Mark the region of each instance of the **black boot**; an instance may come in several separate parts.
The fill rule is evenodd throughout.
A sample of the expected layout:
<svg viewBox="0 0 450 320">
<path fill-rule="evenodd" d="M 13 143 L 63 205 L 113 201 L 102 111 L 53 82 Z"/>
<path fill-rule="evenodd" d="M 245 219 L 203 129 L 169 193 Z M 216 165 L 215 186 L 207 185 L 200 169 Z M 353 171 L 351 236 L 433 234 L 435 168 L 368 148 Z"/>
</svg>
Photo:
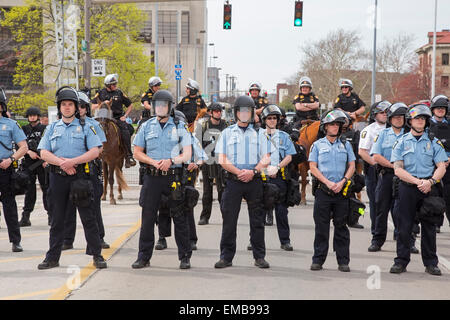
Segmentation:
<svg viewBox="0 0 450 320">
<path fill-rule="evenodd" d="M 271 210 L 267 212 L 266 217 L 265 225 L 268 226 L 272 226 L 273 224 L 273 210 Z"/>
<path fill-rule="evenodd" d="M 19 223 L 20 227 L 27 227 L 31 226 L 31 223 L 29 219 L 30 217 L 30 212 L 23 212 L 22 214 L 22 218 Z"/>
</svg>

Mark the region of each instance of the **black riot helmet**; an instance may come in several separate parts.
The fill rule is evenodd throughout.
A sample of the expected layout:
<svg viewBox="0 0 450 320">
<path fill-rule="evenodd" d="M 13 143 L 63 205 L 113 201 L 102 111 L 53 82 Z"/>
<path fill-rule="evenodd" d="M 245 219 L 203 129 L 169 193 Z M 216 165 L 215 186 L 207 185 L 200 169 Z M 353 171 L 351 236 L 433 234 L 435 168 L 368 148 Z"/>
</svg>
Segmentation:
<svg viewBox="0 0 450 320">
<path fill-rule="evenodd" d="M 224 107 L 219 103 L 215 102 L 209 105 L 207 110 L 210 111 L 211 111 L 211 117 L 218 121 L 222 118 L 220 118 L 218 119 L 213 117 L 212 111 L 221 111 L 221 113 L 224 109 Z"/>
<path fill-rule="evenodd" d="M 276 105 L 267 105 L 263 110 L 261 115 L 262 119 L 262 122 L 264 122 L 269 115 L 276 115 L 277 117 L 277 121 L 279 121 L 281 117 L 282 114 L 280 108 Z"/>
<path fill-rule="evenodd" d="M 79 107 L 82 108 L 86 108 L 86 116 L 91 117 L 91 104 L 90 100 L 86 94 L 84 92 L 80 91 L 78 92 L 80 104 Z"/>
<path fill-rule="evenodd" d="M 409 127 L 413 129 L 411 125 L 411 120 L 417 117 L 422 116 L 426 117 L 426 123 L 425 128 L 429 127 L 430 125 L 430 120 L 432 116 L 431 110 L 430 109 L 427 105 L 423 104 L 414 104 L 409 107 L 405 116 L 406 124 Z"/>
<path fill-rule="evenodd" d="M 374 103 L 371 107 L 370 109 L 369 122 L 370 123 L 376 122 L 375 121 L 376 114 L 386 111 L 391 105 L 391 104 L 389 101 L 385 100 Z"/>
<path fill-rule="evenodd" d="M 3 117 L 8 117 L 7 110 L 7 98 L 5 92 L 3 88 L 0 88 L 0 100 L 1 112 Z"/>
<path fill-rule="evenodd" d="M 41 116 L 41 113 L 39 108 L 37 107 L 31 106 L 33 107 L 29 107 L 26 111 L 25 117 L 28 118 L 29 116 L 36 115 L 39 117 Z"/>
<path fill-rule="evenodd" d="M 392 104 L 387 111 L 387 119 L 388 125 L 392 126 L 391 122 L 391 118 L 395 116 L 401 116 L 405 117 L 406 114 L 408 109 L 407 105 L 402 102 L 398 102 L 393 104 Z M 403 127 L 406 125 L 406 121 L 405 119 Z"/>
<path fill-rule="evenodd" d="M 172 111 L 174 103 L 174 99 L 172 95 L 169 91 L 165 90 L 158 90 L 152 97 L 152 110 L 153 114 L 160 117 L 161 118 L 165 118 L 172 114 Z M 161 106 L 167 106 L 168 108 L 167 113 L 164 115 L 158 115 L 156 111 L 156 108 Z"/>
<path fill-rule="evenodd" d="M 319 129 L 325 134 L 326 134 L 325 125 L 327 124 L 334 123 L 338 123 L 339 125 L 339 130 L 338 135 L 340 135 L 341 134 L 343 125 L 348 121 L 347 118 L 346 114 L 342 111 L 337 109 L 335 109 L 328 112 L 322 117 Z"/>
<path fill-rule="evenodd" d="M 251 117 L 249 121 L 244 121 L 248 123 L 249 123 L 254 121 L 255 109 L 255 105 L 254 100 L 250 97 L 246 95 L 245 95 L 238 97 L 235 102 L 233 107 L 234 109 L 234 117 L 237 124 L 238 119 L 239 120 L 243 122 L 245 122 L 237 118 L 237 111 L 241 111 L 244 107 L 250 109 L 251 115 Z"/>
<path fill-rule="evenodd" d="M 56 94 L 55 94 L 59 119 L 63 118 L 62 117 L 62 114 L 60 109 L 61 105 L 61 102 L 67 100 L 73 101 L 75 105 L 75 115 L 78 119 L 79 118 L 79 114 L 78 110 L 80 102 L 78 92 L 73 87 L 67 86 L 63 86 L 57 90 Z"/>
<path fill-rule="evenodd" d="M 284 108 L 280 106 L 279 107 L 281 113 L 281 117 L 284 118 L 286 117 L 286 112 Z"/>
<path fill-rule="evenodd" d="M 430 108 L 433 113 L 433 109 L 439 107 L 443 107 L 447 110 L 446 111 L 444 118 L 448 113 L 448 109 L 449 111 L 450 105 L 449 99 L 447 96 L 443 95 L 438 95 L 432 98 L 434 99 L 431 100 L 431 104 Z"/>
</svg>

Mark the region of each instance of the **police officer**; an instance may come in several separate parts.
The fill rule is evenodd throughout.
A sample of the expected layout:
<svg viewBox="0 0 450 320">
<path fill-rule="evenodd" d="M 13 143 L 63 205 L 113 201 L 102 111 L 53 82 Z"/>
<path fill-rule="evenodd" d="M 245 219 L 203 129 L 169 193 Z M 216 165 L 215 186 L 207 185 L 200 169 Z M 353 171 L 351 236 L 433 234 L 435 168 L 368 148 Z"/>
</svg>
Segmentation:
<svg viewBox="0 0 450 320">
<path fill-rule="evenodd" d="M 159 90 L 162 83 L 162 80 L 158 77 L 154 76 L 150 78 L 148 82 L 149 88 L 142 96 L 141 101 L 144 107 L 140 124 L 151 118 L 151 103 L 153 95 L 154 94 Z"/>
<path fill-rule="evenodd" d="M 213 191 L 214 179 L 217 188 L 218 196 L 218 202 L 221 202 L 223 191 L 223 184 L 221 172 L 221 168 L 218 164 L 214 151 L 217 141 L 222 131 L 227 127 L 227 123 L 222 117 L 223 107 L 218 103 L 212 103 L 208 108 L 210 115 L 209 119 L 203 121 L 201 126 L 197 126 L 196 132 L 196 136 L 201 143 L 203 148 L 208 156 L 207 162 L 201 167 L 203 180 L 202 210 L 198 224 L 201 225 L 207 225 L 211 216 L 213 197 Z"/>
<path fill-rule="evenodd" d="M 285 132 L 281 131 L 276 127 L 281 117 L 281 112 L 277 105 L 269 105 L 262 111 L 262 121 L 265 129 L 259 129 L 259 140 L 263 142 L 262 147 L 262 154 L 270 153 L 270 164 L 267 168 L 267 173 L 263 179 L 267 179 L 269 183 L 275 184 L 280 189 L 279 196 L 281 197 L 275 205 L 275 215 L 278 234 L 281 245 L 281 249 L 292 252 L 293 248 L 290 242 L 290 231 L 288 219 L 288 207 L 285 196 L 287 193 L 288 165 L 292 160 L 292 156 L 297 153 L 289 135 Z"/>
<path fill-rule="evenodd" d="M 351 118 L 354 120 L 365 112 L 365 103 L 361 100 L 357 94 L 353 92 L 353 84 L 351 80 L 347 79 L 340 79 L 338 84 L 341 89 L 341 94 L 336 98 L 335 102 L 334 107 L 350 113 Z"/>
<path fill-rule="evenodd" d="M 411 128 L 410 132 L 404 135 L 394 144 L 391 160 L 394 164 L 395 173 L 401 180 L 399 185 L 398 214 L 397 220 L 399 232 L 397 240 L 397 256 L 394 260 L 394 265 L 390 268 L 390 273 L 404 273 L 410 261 L 410 238 L 417 212 L 423 210 L 422 206 L 437 186 L 437 181 L 443 178 L 446 168 L 445 162 L 449 161 L 441 142 L 435 138 L 431 139 L 429 133 L 426 129 L 430 125 L 431 111 L 426 105 L 420 104 L 409 108 L 406 115 L 407 125 Z M 426 272 L 432 275 L 442 275 L 438 265 L 438 258 L 436 254 L 436 229 L 434 224 L 424 217 L 420 217 L 421 231 L 421 249 L 422 259 Z"/>
<path fill-rule="evenodd" d="M 319 120 L 317 113 L 317 109 L 319 108 L 319 100 L 317 96 L 312 91 L 312 80 L 308 77 L 304 76 L 299 80 L 300 93 L 295 96 L 293 103 L 295 107 L 296 111 L 295 120 L 295 127 L 298 128 L 302 127 L 301 121 L 308 120 Z"/>
<path fill-rule="evenodd" d="M 443 95 L 437 95 L 432 99 L 431 104 L 431 110 L 433 115 L 431 119 L 430 126 L 430 130 L 442 143 L 446 151 L 447 155 L 450 160 L 450 125 L 446 117 L 448 114 L 448 110 L 450 106 L 448 97 Z M 449 222 L 450 222 L 450 169 L 447 168 L 446 173 L 442 179 L 443 187 L 444 199 L 446 203 L 446 215 Z M 436 232 L 439 233 L 440 232 L 440 228 L 443 224 L 444 220 L 443 218 L 442 220 L 436 228 Z"/>
<path fill-rule="evenodd" d="M 113 101 L 111 106 L 113 114 L 113 117 L 116 121 L 121 133 L 121 140 L 126 150 L 125 168 L 137 165 L 132 155 L 131 144 L 131 137 L 129 128 L 126 119 L 133 109 L 131 100 L 117 87 L 118 81 L 118 74 L 108 74 L 104 80 L 105 88 L 102 89 L 97 93 L 92 101 L 92 111 L 100 107 L 101 102 L 108 100 Z M 127 108 L 125 114 L 123 111 L 123 105 Z"/>
<path fill-rule="evenodd" d="M 264 108 L 268 105 L 268 99 L 260 95 L 262 88 L 261 84 L 259 82 L 255 81 L 250 83 L 248 91 L 250 95 L 254 102 L 256 110 L 255 111 L 256 116 L 255 118 L 255 122 L 259 122 L 260 121 L 259 116 L 262 112 Z"/>
<path fill-rule="evenodd" d="M 253 127 L 253 123 L 255 112 L 255 105 L 253 99 L 248 96 L 239 96 L 234 103 L 234 116 L 237 123 L 225 129 L 220 136 L 215 149 L 215 153 L 218 157 L 219 163 L 225 171 L 225 187 L 220 205 L 223 219 L 222 234 L 220 245 L 220 260 L 215 264 L 215 268 L 223 268 L 231 266 L 236 250 L 236 234 L 237 222 L 242 200 L 244 197 L 247 203 L 250 223 L 250 239 L 256 266 L 262 268 L 269 268 L 269 264 L 265 259 L 264 224 L 265 212 L 262 206 L 263 192 L 262 181 L 259 176 L 262 169 L 268 166 L 270 160 L 268 155 L 261 157 L 259 148 L 260 144 L 258 134 Z"/>
<path fill-rule="evenodd" d="M 377 183 L 377 177 L 374 158 L 369 155 L 376 136 L 386 127 L 387 115 L 386 113 L 391 104 L 389 101 L 381 101 L 376 103 L 371 106 L 370 115 L 370 120 L 371 124 L 364 128 L 361 132 L 358 153 L 364 161 L 365 184 L 367 195 L 369 199 L 371 226 L 371 232 L 374 236 L 375 228 L 376 213 L 375 198 L 375 190 Z"/>
<path fill-rule="evenodd" d="M 192 250 L 197 250 L 197 243 L 198 239 L 196 230 L 194 214 L 194 207 L 187 204 L 192 203 L 193 199 L 187 199 L 192 197 L 192 193 L 199 194 L 195 189 L 195 183 L 199 169 L 208 158 L 197 138 L 189 132 L 192 137 L 191 144 L 192 142 L 192 156 L 190 161 L 183 166 L 183 186 L 189 186 L 191 193 L 186 193 L 186 203 L 188 211 L 189 238 Z M 169 198 L 164 198 L 164 203 L 160 204 L 158 219 L 158 230 L 159 238 L 155 248 L 157 250 L 163 250 L 167 248 L 167 242 L 165 238 L 171 236 L 171 218 L 168 203 Z M 184 115 L 181 111 L 175 110 L 174 113 L 174 117 L 175 121 L 181 121 L 186 124 L 186 119 Z"/>
<path fill-rule="evenodd" d="M 94 190 L 93 207 L 99 231 L 101 242 L 102 249 L 108 249 L 110 246 L 104 241 L 105 231 L 101 211 L 101 197 L 103 193 L 102 163 L 99 157 L 93 161 L 91 167 L 92 171 L 89 176 L 94 186 Z M 90 99 L 88 97 L 84 92 L 79 91 L 78 94 L 80 103 L 79 108 L 79 117 L 85 121 L 85 125 L 87 126 L 97 134 L 102 144 L 107 141 L 105 134 L 99 123 L 91 117 Z M 76 207 L 69 204 L 66 214 L 64 233 L 65 232 L 62 250 L 72 249 L 76 231 Z M 102 151 L 103 147 L 100 147 L 100 154 Z"/>
<path fill-rule="evenodd" d="M 176 107 L 176 110 L 183 112 L 188 122 L 189 131 L 192 132 L 194 131 L 194 125 L 195 121 L 203 117 L 207 111 L 207 107 L 199 92 L 200 88 L 198 82 L 194 80 L 190 79 L 186 85 L 186 96 L 180 101 Z"/>
<path fill-rule="evenodd" d="M 154 117 L 144 123 L 134 139 L 134 150 L 136 159 L 147 164 L 147 171 L 144 177 L 144 183 L 142 187 L 139 202 L 142 208 L 142 223 L 139 241 L 139 248 L 138 259 L 131 265 L 134 269 L 149 267 L 154 245 L 154 226 L 157 218 L 157 214 L 163 195 L 169 198 L 168 202 L 170 213 L 175 225 L 175 238 L 178 248 L 178 256 L 181 270 L 190 268 L 190 259 L 192 251 L 189 241 L 188 210 L 185 205 L 183 190 L 181 185 L 182 171 L 182 164 L 190 161 L 192 153 L 191 137 L 182 121 L 175 121 L 172 112 L 174 101 L 171 93 L 165 90 L 160 90 L 152 97 L 152 105 Z"/>
<path fill-rule="evenodd" d="M 52 215 L 50 233 L 50 247 L 43 262 L 37 266 L 40 270 L 58 267 L 64 236 L 64 227 L 66 214 L 70 201 L 77 207 L 83 226 L 87 243 L 86 254 L 93 255 L 94 266 L 99 269 L 108 267 L 101 253 L 101 241 L 93 205 L 93 199 L 94 187 L 89 177 L 90 167 L 89 163 L 99 156 L 99 148 L 103 146 L 94 129 L 79 118 L 79 98 L 78 93 L 74 88 L 65 86 L 59 89 L 56 94 L 56 100 L 59 120 L 51 124 L 47 129 L 38 146 L 42 159 L 50 164 L 48 199 L 51 207 Z"/>
<path fill-rule="evenodd" d="M 17 207 L 14 194 L 11 187 L 11 176 L 14 170 L 14 163 L 23 156 L 25 155 L 28 149 L 25 135 L 17 122 L 9 118 L 7 111 L 7 99 L 4 90 L 0 87 L 0 105 L 1 107 L 0 122 L 0 201 L 2 202 L 5 221 L 7 225 L 9 239 L 12 244 L 12 252 L 19 252 L 24 251 L 20 244 L 21 238 L 18 216 Z M 17 144 L 19 148 L 15 153 L 13 150 L 13 142 Z"/>
<path fill-rule="evenodd" d="M 333 249 L 336 253 L 338 265 L 338 269 L 343 272 L 350 272 L 349 266 L 350 256 L 349 252 L 350 236 L 346 223 L 349 210 L 349 202 L 342 194 L 343 187 L 352 176 L 355 170 L 355 157 L 351 146 L 349 142 L 345 141 L 345 143 L 339 139 L 342 128 L 346 120 L 345 114 L 339 110 L 332 110 L 325 114 L 321 121 L 320 128 L 327 136 L 318 140 L 312 145 L 309 157 L 309 161 L 311 172 L 318 180 L 318 187 L 315 191 L 315 198 L 313 214 L 315 225 L 314 253 L 310 269 L 314 271 L 321 270 L 327 256 L 329 243 L 329 238 L 330 220 L 333 219 L 334 229 Z"/>
<path fill-rule="evenodd" d="M 393 195 L 393 189 L 394 167 L 390 161 L 392 152 L 392 148 L 395 143 L 404 133 L 405 117 L 408 108 L 403 102 L 398 102 L 389 107 L 387 111 L 387 122 L 389 126 L 381 131 L 376 138 L 372 147 L 370 153 L 376 163 L 376 169 L 378 177 L 377 185 L 375 191 L 375 203 L 376 213 L 374 235 L 373 233 L 371 244 L 368 249 L 369 252 L 375 252 L 380 250 L 386 240 L 387 232 L 388 210 L 392 210 L 391 214 L 393 215 L 394 226 L 397 226 L 396 217 L 398 214 L 395 210 Z"/>
<path fill-rule="evenodd" d="M 45 130 L 46 127 L 40 123 L 40 118 L 41 114 L 39 108 L 35 107 L 30 107 L 27 110 L 25 115 L 29 123 L 22 128 L 27 138 L 28 150 L 21 164 L 30 174 L 30 181 L 25 196 L 22 217 L 19 223 L 21 227 L 26 227 L 31 226 L 30 215 L 34 208 L 36 200 L 36 178 L 38 179 L 42 192 L 43 204 L 48 216 L 50 222 L 50 216 L 49 207 L 47 201 L 48 177 L 48 171 L 43 167 L 47 165 L 39 158 L 37 147 Z"/>
</svg>

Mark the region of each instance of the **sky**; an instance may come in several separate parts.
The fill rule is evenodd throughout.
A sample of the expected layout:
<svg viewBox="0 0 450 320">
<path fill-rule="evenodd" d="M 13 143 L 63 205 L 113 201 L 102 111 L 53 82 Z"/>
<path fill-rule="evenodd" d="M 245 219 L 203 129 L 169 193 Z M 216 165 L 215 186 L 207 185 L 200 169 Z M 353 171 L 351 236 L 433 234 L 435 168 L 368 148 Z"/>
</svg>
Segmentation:
<svg viewBox="0 0 450 320">
<path fill-rule="evenodd" d="M 295 0 L 230 0 L 232 7 L 232 30 L 222 30 L 224 0 L 207 0 L 208 16 L 208 42 L 215 45 L 208 47 L 208 54 L 218 56 L 211 64 L 220 68 L 221 90 L 225 90 L 225 74 L 236 76 L 238 89 L 247 89 L 250 81 L 259 81 L 268 93 L 275 93 L 276 83 L 283 83 L 300 69 L 302 46 L 326 37 L 329 32 L 341 28 L 345 30 L 357 30 L 362 38 L 362 45 L 372 53 L 373 47 L 373 29 L 372 25 L 375 0 L 303 0 L 303 27 L 293 27 Z M 384 39 L 395 37 L 400 33 L 414 34 L 415 39 L 413 47 L 418 48 L 427 43 L 427 32 L 432 32 L 434 27 L 434 0 L 378 0 L 378 13 L 377 46 L 381 46 Z M 437 31 L 450 28 L 450 0 L 438 0 Z"/>
</svg>

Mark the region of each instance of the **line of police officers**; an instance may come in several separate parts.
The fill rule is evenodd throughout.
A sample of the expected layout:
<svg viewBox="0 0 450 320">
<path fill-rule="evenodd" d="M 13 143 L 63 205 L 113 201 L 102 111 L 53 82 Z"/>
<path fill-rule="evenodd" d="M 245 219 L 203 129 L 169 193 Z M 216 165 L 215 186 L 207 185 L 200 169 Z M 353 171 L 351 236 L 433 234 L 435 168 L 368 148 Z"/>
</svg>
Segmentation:
<svg viewBox="0 0 450 320">
<path fill-rule="evenodd" d="M 141 97 L 145 108 L 142 123 L 133 143 L 135 158 L 141 162 L 144 175 L 139 203 L 142 208 L 142 221 L 138 256 L 132 268 L 148 267 L 154 247 L 154 226 L 157 221 L 161 223 L 163 210 L 175 226 L 175 237 L 181 269 L 190 269 L 190 259 L 197 239 L 192 212 L 199 196 L 193 187 L 199 167 L 206 161 L 202 169 L 205 188 L 204 205 L 199 225 L 207 224 L 210 216 L 212 199 L 212 180 L 218 185 L 223 224 L 219 258 L 215 268 L 231 267 L 236 249 L 236 229 L 242 198 L 246 199 L 250 222 L 250 242 L 256 267 L 269 268 L 269 263 L 265 259 L 264 225 L 267 213 L 275 208 L 278 232 L 282 249 L 291 251 L 287 213 L 289 190 L 289 164 L 298 152 L 288 134 L 277 129 L 282 126 L 283 111 L 260 97 L 261 86 L 256 83 L 250 84 L 250 96 L 239 96 L 234 105 L 235 124 L 227 127 L 221 118 L 222 106 L 212 103 L 207 118 L 197 124 L 197 133 L 201 133 L 200 140 L 193 136 L 194 126 L 204 113 L 205 105 L 199 94 L 198 84 L 190 79 L 187 85 L 187 96 L 176 106 L 169 91 L 159 90 L 162 80 L 154 76 L 149 81 L 149 90 Z M 443 212 L 448 212 L 448 196 L 450 183 L 446 169 L 449 154 L 448 97 L 438 96 L 432 99 L 431 109 L 421 104 L 408 107 L 402 103 L 379 102 L 370 107 L 371 124 L 362 131 L 359 143 L 359 154 L 366 164 L 366 184 L 370 201 L 372 243 L 368 251 L 379 251 L 386 240 L 388 211 L 392 212 L 397 240 L 397 255 L 391 273 L 405 272 L 414 245 L 413 228 L 420 223 L 422 230 L 421 250 L 426 272 L 440 276 L 436 252 L 436 234 L 443 222 Z M 11 164 L 27 152 L 30 159 L 49 165 L 48 190 L 44 202 L 50 218 L 50 249 L 38 269 L 46 269 L 58 266 L 65 235 L 77 208 L 82 221 L 87 242 L 86 254 L 93 255 L 96 268 L 106 268 L 100 249 L 108 247 L 103 239 L 104 231 L 100 210 L 100 173 L 94 162 L 99 156 L 104 136 L 99 138 L 100 127 L 80 110 L 89 106 L 89 99 L 70 87 L 61 87 L 56 94 L 59 120 L 48 127 L 37 148 L 27 149 L 23 132 L 15 122 L 6 117 L 6 97 L 2 91 L 2 113 L 1 150 L 5 156 L 0 164 L 2 201 L 13 251 L 21 251 L 20 234 L 14 195 L 5 188 L 13 172 Z M 348 197 L 354 184 L 355 160 L 354 147 L 342 135 L 344 127 L 363 113 L 364 104 L 354 92 L 350 79 L 340 79 L 342 94 L 336 99 L 335 108 L 321 118 L 320 130 L 324 136 L 312 145 L 309 157 L 311 172 L 318 182 L 313 188 L 315 197 L 314 210 L 315 234 L 312 270 L 321 270 L 328 251 L 329 225 L 332 218 L 335 227 L 333 245 L 340 271 L 350 272 L 348 216 L 352 208 Z M 300 128 L 302 119 L 317 119 L 318 98 L 312 92 L 312 81 L 304 76 L 300 81 L 300 94 L 293 100 L 297 111 L 294 127 Z M 122 104 L 130 109 L 131 104 L 115 93 L 110 82 L 117 86 L 117 75 L 104 83 L 119 107 L 114 114 L 119 122 L 123 115 Z M 30 140 L 35 140 L 37 110 L 31 109 L 27 113 L 31 125 L 26 130 Z M 26 201 L 21 224 L 28 227 L 32 205 Z M 18 151 L 12 155 L 12 140 L 18 144 Z M 29 189 L 28 196 L 35 199 L 35 190 Z M 259 115 L 262 129 L 254 125 Z M 102 102 L 99 93 L 93 101 Z M 128 164 L 133 159 L 128 152 Z M 40 182 L 44 190 L 48 184 Z M 165 198 L 165 210 L 161 209 Z"/>
</svg>

